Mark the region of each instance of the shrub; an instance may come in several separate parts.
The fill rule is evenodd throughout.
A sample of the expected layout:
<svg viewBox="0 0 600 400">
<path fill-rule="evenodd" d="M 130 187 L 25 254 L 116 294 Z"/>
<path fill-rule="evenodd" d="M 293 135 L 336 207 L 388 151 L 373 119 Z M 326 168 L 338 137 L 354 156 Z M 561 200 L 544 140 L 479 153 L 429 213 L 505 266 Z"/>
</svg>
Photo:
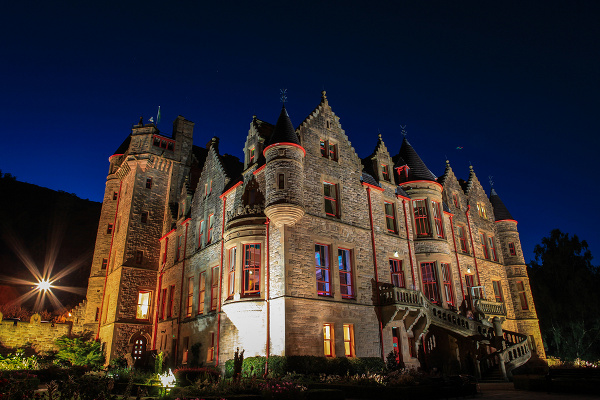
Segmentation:
<svg viewBox="0 0 600 400">
<path fill-rule="evenodd" d="M 91 340 L 89 335 L 86 336 L 70 338 L 66 336 L 56 339 L 55 343 L 59 349 L 56 355 L 56 359 L 67 363 L 73 366 L 86 366 L 94 369 L 98 369 L 102 368 L 105 360 L 101 342 L 97 341 Z"/>
<path fill-rule="evenodd" d="M 34 355 L 27 357 L 22 349 L 17 349 L 15 353 L 6 357 L 2 357 L 0 354 L 0 370 L 29 370 L 38 369 L 38 358 Z"/>
<path fill-rule="evenodd" d="M 194 384 L 197 380 L 213 382 L 219 381 L 220 373 L 216 368 L 212 367 L 202 367 L 200 368 L 179 368 L 174 371 L 174 374 L 177 380 L 178 385 L 183 386 L 188 386 Z"/>
</svg>

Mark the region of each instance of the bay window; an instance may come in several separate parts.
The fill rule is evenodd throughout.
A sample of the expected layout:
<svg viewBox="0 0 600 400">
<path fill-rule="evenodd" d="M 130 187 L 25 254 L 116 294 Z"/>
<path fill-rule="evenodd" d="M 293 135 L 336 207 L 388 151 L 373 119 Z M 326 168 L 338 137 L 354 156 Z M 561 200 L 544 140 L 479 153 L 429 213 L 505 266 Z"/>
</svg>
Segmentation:
<svg viewBox="0 0 600 400">
<path fill-rule="evenodd" d="M 243 295 L 260 295 L 260 285 L 261 263 L 261 253 L 260 244 L 255 243 L 253 244 L 245 244 L 244 249 L 243 272 L 242 276 L 243 280 Z"/>
</svg>

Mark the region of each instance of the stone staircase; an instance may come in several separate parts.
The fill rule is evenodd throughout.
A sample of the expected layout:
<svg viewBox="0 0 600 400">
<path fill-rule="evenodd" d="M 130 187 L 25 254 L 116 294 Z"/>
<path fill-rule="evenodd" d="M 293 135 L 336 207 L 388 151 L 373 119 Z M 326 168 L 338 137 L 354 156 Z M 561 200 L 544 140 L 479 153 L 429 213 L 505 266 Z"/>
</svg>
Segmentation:
<svg viewBox="0 0 600 400">
<path fill-rule="evenodd" d="M 416 340 L 429 329 L 432 324 L 457 334 L 489 345 L 493 344 L 496 351 L 478 360 L 480 377 L 490 373 L 491 379 L 498 379 L 498 373 L 501 381 L 505 381 L 511 376 L 510 371 L 528 361 L 531 356 L 531 350 L 527 336 L 516 332 L 502 330 L 502 338 L 497 337 L 494 328 L 488 318 L 502 317 L 506 315 L 504 304 L 478 299 L 474 301 L 475 309 L 484 317 L 480 322 L 470 319 L 455 311 L 444 308 L 429 301 L 422 292 L 403 288 L 399 288 L 387 283 L 378 283 L 382 322 L 384 326 L 393 321 L 402 321 L 407 332 L 411 332 Z"/>
</svg>

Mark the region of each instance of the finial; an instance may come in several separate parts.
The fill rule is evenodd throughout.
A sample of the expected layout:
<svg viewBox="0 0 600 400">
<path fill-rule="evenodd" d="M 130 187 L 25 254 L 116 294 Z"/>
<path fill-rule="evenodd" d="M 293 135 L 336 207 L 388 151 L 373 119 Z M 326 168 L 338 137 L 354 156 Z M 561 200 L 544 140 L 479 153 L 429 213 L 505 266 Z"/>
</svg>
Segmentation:
<svg viewBox="0 0 600 400">
<path fill-rule="evenodd" d="M 322 99 L 323 100 L 327 100 L 326 93 L 326 91 L 324 90 L 321 91 Z"/>
<path fill-rule="evenodd" d="M 493 180 L 493 176 L 489 175 L 491 176 L 488 176 L 489 182 L 492 189 L 494 184 Z"/>
<path fill-rule="evenodd" d="M 287 89 L 280 89 L 280 100 L 283 104 L 285 107 L 285 103 L 287 100 Z"/>
<path fill-rule="evenodd" d="M 407 125 L 400 125 L 401 129 L 401 133 L 404 137 L 405 139 L 407 134 L 405 127 L 406 128 Z"/>
<path fill-rule="evenodd" d="M 256 115 L 253 115 L 252 118 L 254 121 L 258 118 L 257 117 Z"/>
<path fill-rule="evenodd" d="M 473 167 L 470 161 L 469 162 L 470 166 L 469 164 L 469 169 L 472 173 L 474 171 Z"/>
<path fill-rule="evenodd" d="M 450 166 L 450 162 L 447 156 L 445 156 L 446 160 L 446 164 L 449 168 Z"/>
<path fill-rule="evenodd" d="M 143 126 L 143 116 L 140 116 L 139 125 L 142 126 Z"/>
<path fill-rule="evenodd" d="M 381 139 L 382 141 L 382 136 L 380 132 L 378 135 L 380 141 Z"/>
</svg>

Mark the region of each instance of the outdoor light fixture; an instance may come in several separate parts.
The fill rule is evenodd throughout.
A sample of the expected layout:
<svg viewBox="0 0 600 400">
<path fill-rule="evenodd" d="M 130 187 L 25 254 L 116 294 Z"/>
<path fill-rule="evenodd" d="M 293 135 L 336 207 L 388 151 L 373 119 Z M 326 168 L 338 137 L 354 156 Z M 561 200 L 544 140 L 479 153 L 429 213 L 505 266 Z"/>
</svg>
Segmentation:
<svg viewBox="0 0 600 400">
<path fill-rule="evenodd" d="M 470 275 L 471 271 L 470 266 L 468 266 L 467 269 L 467 273 L 469 273 Z"/>
<path fill-rule="evenodd" d="M 394 252 L 394 257 L 399 257 L 399 252 L 397 251 Z"/>
<path fill-rule="evenodd" d="M 51 286 L 50 282 L 47 280 L 42 280 L 37 283 L 38 289 L 38 290 L 43 291 L 49 290 Z"/>
</svg>

